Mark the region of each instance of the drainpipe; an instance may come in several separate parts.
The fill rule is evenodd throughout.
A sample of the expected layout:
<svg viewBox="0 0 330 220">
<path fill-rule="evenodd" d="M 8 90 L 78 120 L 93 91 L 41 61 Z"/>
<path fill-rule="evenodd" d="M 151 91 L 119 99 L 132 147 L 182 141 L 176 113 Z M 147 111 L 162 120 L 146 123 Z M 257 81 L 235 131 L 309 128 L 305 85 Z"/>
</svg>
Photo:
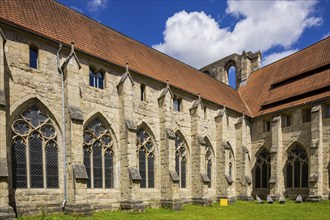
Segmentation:
<svg viewBox="0 0 330 220">
<path fill-rule="evenodd" d="M 62 211 L 64 211 L 67 200 L 67 183 L 66 164 L 66 133 L 65 114 L 65 102 L 64 83 L 64 74 L 60 64 L 60 60 L 59 53 L 62 47 L 62 45 L 63 44 L 59 43 L 59 48 L 57 52 L 57 65 L 58 71 L 61 76 L 61 83 L 62 103 L 62 136 L 63 154 L 63 158 L 64 162 L 63 166 L 64 176 L 64 199 L 62 203 Z"/>
</svg>

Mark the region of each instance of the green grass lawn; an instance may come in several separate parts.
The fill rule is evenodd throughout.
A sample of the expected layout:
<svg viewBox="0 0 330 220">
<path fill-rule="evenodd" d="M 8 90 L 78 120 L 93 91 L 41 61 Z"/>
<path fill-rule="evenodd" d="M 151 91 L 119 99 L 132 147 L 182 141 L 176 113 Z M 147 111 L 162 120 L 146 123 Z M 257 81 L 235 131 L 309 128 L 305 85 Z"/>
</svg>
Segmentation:
<svg viewBox="0 0 330 220">
<path fill-rule="evenodd" d="M 82 217 L 60 214 L 42 216 L 26 217 L 18 218 L 26 220 L 35 219 L 54 219 L 52 220 L 81 219 L 85 220 L 92 219 L 121 219 L 125 220 L 130 219 L 162 219 L 166 220 L 175 219 L 187 219 L 185 220 L 198 219 L 208 220 L 215 219 L 261 219 L 265 220 L 270 219 L 303 219 L 314 220 L 319 219 L 330 220 L 330 201 L 329 200 L 318 203 L 307 203 L 297 204 L 292 201 L 288 201 L 284 204 L 280 204 L 276 203 L 272 204 L 259 204 L 255 201 L 251 202 L 247 202 L 239 201 L 226 207 L 220 207 L 218 203 L 216 203 L 211 207 L 205 207 L 189 205 L 184 206 L 184 209 L 180 211 L 174 211 L 158 208 L 146 209 L 145 213 L 139 214 L 130 213 L 119 211 L 109 212 L 111 211 L 95 212 L 93 216 L 87 217 Z"/>
</svg>

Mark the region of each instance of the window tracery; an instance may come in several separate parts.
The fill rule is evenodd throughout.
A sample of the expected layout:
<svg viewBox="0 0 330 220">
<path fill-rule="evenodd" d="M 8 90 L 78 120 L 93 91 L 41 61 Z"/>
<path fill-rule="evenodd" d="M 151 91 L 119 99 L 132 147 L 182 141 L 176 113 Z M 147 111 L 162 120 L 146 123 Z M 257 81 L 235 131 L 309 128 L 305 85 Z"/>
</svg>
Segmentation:
<svg viewBox="0 0 330 220">
<path fill-rule="evenodd" d="M 306 151 L 301 147 L 298 145 L 296 145 L 288 152 L 286 172 L 287 180 L 287 188 L 307 188 L 308 186 L 308 159 Z"/>
<path fill-rule="evenodd" d="M 58 154 L 57 135 L 54 127 L 49 117 L 40 111 L 40 110 L 36 105 L 32 105 L 19 116 L 12 124 L 12 164 L 13 184 L 13 188 L 58 188 Z"/>
<path fill-rule="evenodd" d="M 83 138 L 83 155 L 84 163 L 88 177 L 87 184 L 88 188 L 114 188 L 114 164 L 113 139 L 112 141 L 110 130 L 105 127 L 98 119 L 95 119 L 85 128 Z"/>
<path fill-rule="evenodd" d="M 154 188 L 154 146 L 152 138 L 150 134 L 143 129 L 140 129 L 137 134 L 137 153 L 139 164 L 139 169 L 140 175 L 142 179 L 140 183 L 140 187 L 143 188 Z"/>
<path fill-rule="evenodd" d="M 256 157 L 255 174 L 255 188 L 268 188 L 268 184 L 270 176 L 270 167 L 271 169 L 270 160 L 270 153 L 264 149 L 261 151 L 260 151 Z"/>
<path fill-rule="evenodd" d="M 182 188 L 186 188 L 186 181 L 187 163 L 187 147 L 185 143 L 184 142 L 183 138 L 176 134 L 175 145 L 176 149 L 175 154 L 175 167 L 176 171 L 180 178 L 179 187 Z"/>
</svg>

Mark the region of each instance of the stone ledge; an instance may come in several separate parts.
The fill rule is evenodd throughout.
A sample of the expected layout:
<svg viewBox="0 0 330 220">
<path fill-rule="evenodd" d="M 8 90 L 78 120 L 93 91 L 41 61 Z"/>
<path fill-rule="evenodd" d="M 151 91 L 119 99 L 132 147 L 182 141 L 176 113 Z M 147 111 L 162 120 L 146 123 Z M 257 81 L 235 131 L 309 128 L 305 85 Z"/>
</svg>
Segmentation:
<svg viewBox="0 0 330 220">
<path fill-rule="evenodd" d="M 170 209 L 173 210 L 182 210 L 183 204 L 183 202 L 182 201 L 177 199 L 175 200 L 168 199 L 167 201 L 167 199 L 163 199 L 162 201 L 161 199 L 161 207 L 164 208 Z"/>
<path fill-rule="evenodd" d="M 93 211 L 90 205 L 86 203 L 82 204 L 66 204 L 65 208 L 65 212 L 66 214 L 79 215 L 84 215 L 89 216 L 93 214 Z"/>
<path fill-rule="evenodd" d="M 0 207 L 0 220 L 14 220 L 15 218 L 16 217 L 12 207 L 8 206 L 9 207 Z"/>
<path fill-rule="evenodd" d="M 198 198 L 194 198 L 193 197 L 192 202 L 194 205 L 207 206 L 212 206 L 212 201 L 208 199 L 204 198 L 200 198 L 196 197 Z"/>
<path fill-rule="evenodd" d="M 141 201 L 124 201 L 120 203 L 121 210 L 123 210 L 128 211 L 136 213 L 140 213 L 144 212 L 144 203 Z"/>
</svg>

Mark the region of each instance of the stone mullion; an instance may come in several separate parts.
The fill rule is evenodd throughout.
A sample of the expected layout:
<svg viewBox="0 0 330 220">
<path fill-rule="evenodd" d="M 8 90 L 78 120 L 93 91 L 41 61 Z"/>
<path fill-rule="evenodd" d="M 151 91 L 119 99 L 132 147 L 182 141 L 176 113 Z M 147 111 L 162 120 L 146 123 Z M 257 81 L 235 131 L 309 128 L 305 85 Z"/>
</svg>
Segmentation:
<svg viewBox="0 0 330 220">
<path fill-rule="evenodd" d="M 309 195 L 307 200 L 314 201 L 321 201 L 323 194 L 323 135 L 322 110 L 321 105 L 314 105 L 311 111 L 311 134 L 310 155 L 308 159 L 309 161 L 309 181 L 308 185 L 309 189 Z"/>
<path fill-rule="evenodd" d="M 5 85 L 5 71 L 4 65 L 5 65 L 4 61 L 5 57 L 4 50 L 6 40 L 1 28 L 0 26 L 0 213 L 0 217 L 9 218 L 14 219 L 15 215 L 13 211 L 13 208 L 9 206 L 9 189 L 7 159 L 7 149 L 11 149 L 6 147 L 10 145 L 11 141 L 6 139 L 7 135 L 7 125 L 6 112 L 7 108 L 6 108 Z"/>
<path fill-rule="evenodd" d="M 271 171 L 269 183 L 270 191 L 270 196 L 275 197 L 279 198 L 279 197 L 284 195 L 285 186 L 283 173 L 282 171 L 284 167 L 283 155 L 282 150 L 282 136 L 281 117 L 279 116 L 274 118 L 273 117 L 272 124 L 271 132 L 272 140 L 272 144 L 270 152 L 271 154 Z"/>
</svg>

